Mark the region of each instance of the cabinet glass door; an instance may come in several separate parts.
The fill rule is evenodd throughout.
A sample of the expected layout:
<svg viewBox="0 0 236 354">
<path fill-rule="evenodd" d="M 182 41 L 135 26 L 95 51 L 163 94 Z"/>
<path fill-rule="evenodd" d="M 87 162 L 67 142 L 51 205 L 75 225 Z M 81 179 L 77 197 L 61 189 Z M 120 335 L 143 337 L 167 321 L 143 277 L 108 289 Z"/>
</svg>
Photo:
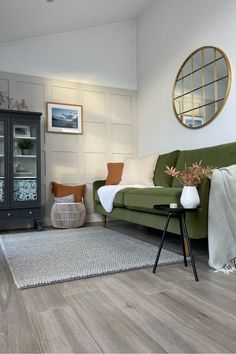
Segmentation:
<svg viewBox="0 0 236 354">
<path fill-rule="evenodd" d="M 0 203 L 6 202 L 5 201 L 5 136 L 4 131 L 5 133 L 4 125 L 4 121 L 0 121 Z"/>
<path fill-rule="evenodd" d="M 32 123 L 22 124 L 14 123 L 13 126 L 13 201 L 17 202 L 36 201 L 38 196 L 37 183 L 37 143 L 37 127 L 36 123 Z"/>
</svg>

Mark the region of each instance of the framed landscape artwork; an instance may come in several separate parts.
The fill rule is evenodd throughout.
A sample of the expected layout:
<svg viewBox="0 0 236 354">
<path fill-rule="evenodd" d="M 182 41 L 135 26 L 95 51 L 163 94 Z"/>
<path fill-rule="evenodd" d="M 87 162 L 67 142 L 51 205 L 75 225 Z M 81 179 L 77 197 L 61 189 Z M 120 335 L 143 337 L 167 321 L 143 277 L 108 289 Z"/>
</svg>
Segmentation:
<svg viewBox="0 0 236 354">
<path fill-rule="evenodd" d="M 61 104 L 59 103 L 47 102 L 47 132 L 54 133 L 80 134 L 83 134 L 83 107 L 80 105 Z"/>
</svg>

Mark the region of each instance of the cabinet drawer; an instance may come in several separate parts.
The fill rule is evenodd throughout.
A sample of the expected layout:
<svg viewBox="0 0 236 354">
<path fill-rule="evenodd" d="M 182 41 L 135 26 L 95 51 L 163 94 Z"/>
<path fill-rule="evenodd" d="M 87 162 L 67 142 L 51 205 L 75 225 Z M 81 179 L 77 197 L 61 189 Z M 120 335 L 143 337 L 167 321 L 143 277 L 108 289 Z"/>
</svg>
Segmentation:
<svg viewBox="0 0 236 354">
<path fill-rule="evenodd" d="M 41 209 L 39 208 L 30 208 L 26 209 L 21 209 L 15 210 L 17 209 L 7 210 L 1 210 L 0 213 L 0 220 L 23 219 L 21 218 L 27 219 L 36 218 L 40 218 L 41 216 Z"/>
</svg>

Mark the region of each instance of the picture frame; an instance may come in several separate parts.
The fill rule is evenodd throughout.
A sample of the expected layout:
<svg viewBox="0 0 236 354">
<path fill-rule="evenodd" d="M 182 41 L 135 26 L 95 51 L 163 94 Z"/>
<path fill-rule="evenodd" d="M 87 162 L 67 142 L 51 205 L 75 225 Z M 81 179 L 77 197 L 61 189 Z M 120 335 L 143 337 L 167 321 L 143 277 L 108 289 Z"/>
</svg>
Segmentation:
<svg viewBox="0 0 236 354">
<path fill-rule="evenodd" d="M 184 116 L 183 119 L 183 123 L 188 126 L 191 127 L 199 127 L 203 125 L 203 119 L 204 118 L 200 117 Z"/>
<path fill-rule="evenodd" d="M 83 105 L 75 105 L 60 103 L 50 102 L 46 102 L 46 108 L 47 118 L 46 129 L 48 133 L 73 134 L 83 134 Z"/>
<path fill-rule="evenodd" d="M 13 134 L 14 138 L 26 138 L 31 137 L 31 135 L 30 126 L 26 125 L 19 125 L 15 124 L 13 128 Z"/>
</svg>

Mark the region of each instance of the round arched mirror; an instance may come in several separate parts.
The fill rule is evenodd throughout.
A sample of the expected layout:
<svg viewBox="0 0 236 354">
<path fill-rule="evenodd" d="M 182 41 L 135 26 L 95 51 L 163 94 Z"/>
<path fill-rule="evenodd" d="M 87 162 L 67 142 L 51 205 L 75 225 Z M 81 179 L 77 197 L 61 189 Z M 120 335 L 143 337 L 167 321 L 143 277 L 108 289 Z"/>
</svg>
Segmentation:
<svg viewBox="0 0 236 354">
<path fill-rule="evenodd" d="M 231 68 L 227 57 L 224 52 L 217 48 L 209 46 L 206 46 L 196 50 L 190 54 L 181 67 L 178 73 L 174 84 L 172 100 L 174 112 L 179 122 L 188 128 L 195 129 L 200 128 L 210 123 L 221 111 L 227 99 L 229 93 L 231 82 Z"/>
</svg>

